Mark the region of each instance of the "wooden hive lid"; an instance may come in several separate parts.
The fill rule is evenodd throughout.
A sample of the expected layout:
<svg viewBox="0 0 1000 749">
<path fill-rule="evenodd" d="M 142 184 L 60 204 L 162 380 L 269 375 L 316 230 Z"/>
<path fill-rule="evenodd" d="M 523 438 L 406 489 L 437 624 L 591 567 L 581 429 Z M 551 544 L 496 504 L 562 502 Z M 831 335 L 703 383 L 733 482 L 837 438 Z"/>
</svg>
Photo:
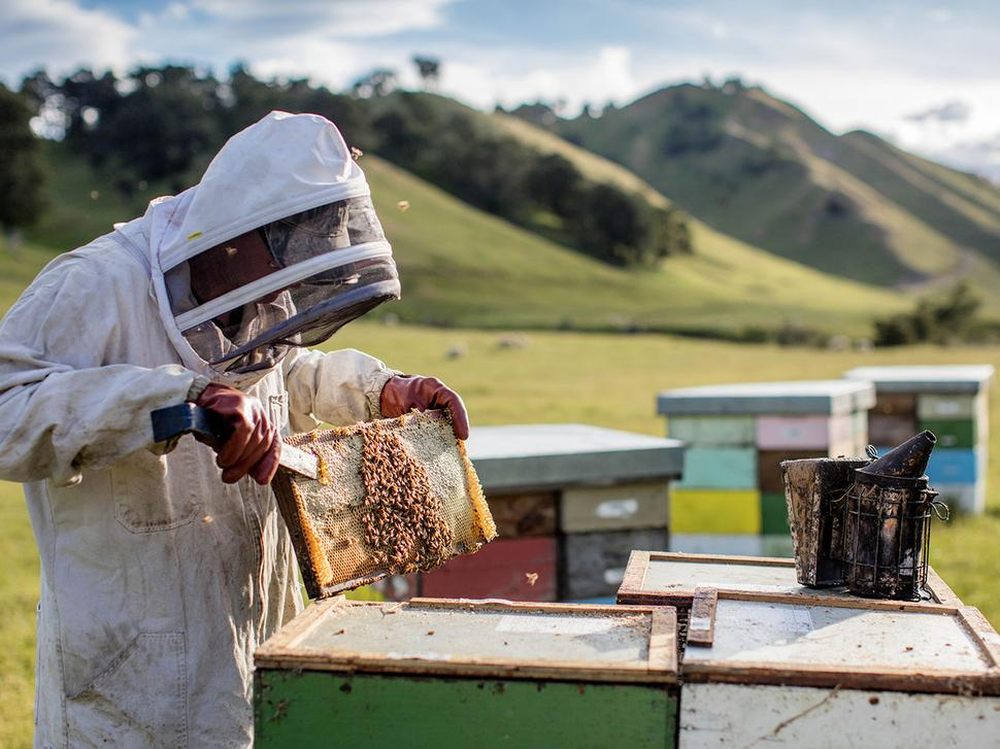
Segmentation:
<svg viewBox="0 0 1000 749">
<path fill-rule="evenodd" d="M 467 449 L 485 491 L 513 489 L 559 487 L 587 484 L 666 480 L 679 477 L 683 470 L 684 444 L 677 440 L 578 424 L 536 424 L 472 428 Z"/>
<path fill-rule="evenodd" d="M 686 648 L 680 672 L 684 681 L 804 686 L 961 694 L 1000 694 L 1000 637 L 976 609 L 860 599 L 792 602 L 764 595 L 719 593 L 711 646 Z"/>
<path fill-rule="evenodd" d="M 256 650 L 256 667 L 377 673 L 612 682 L 675 683 L 677 679 L 675 611 L 669 607 L 590 606 L 418 598 L 406 603 L 349 602 L 339 598 L 316 602 Z"/>
<path fill-rule="evenodd" d="M 988 387 L 994 377 L 994 367 L 990 365 L 936 365 L 934 366 L 899 366 L 861 367 L 849 370 L 843 376 L 848 379 L 858 381 L 868 381 L 874 383 L 879 393 L 896 392 L 949 393 L 955 394 L 968 393 L 975 394 Z"/>
<path fill-rule="evenodd" d="M 875 388 L 870 382 L 842 380 L 741 383 L 683 388 L 660 392 L 657 398 L 657 412 L 668 416 L 748 415 L 779 415 L 812 414 L 839 415 L 868 410 L 875 405 Z"/>
<path fill-rule="evenodd" d="M 812 588 L 800 585 L 797 581 L 794 559 L 785 558 L 713 555 L 635 550 L 631 553 L 617 597 L 618 604 L 667 605 L 689 608 L 697 587 L 707 587 L 735 593 L 742 592 L 767 594 L 794 602 L 802 600 L 824 600 L 835 598 L 859 601 L 842 587 L 828 588 Z M 927 589 L 932 598 L 928 605 L 962 606 L 962 602 L 934 570 L 929 567 Z"/>
</svg>

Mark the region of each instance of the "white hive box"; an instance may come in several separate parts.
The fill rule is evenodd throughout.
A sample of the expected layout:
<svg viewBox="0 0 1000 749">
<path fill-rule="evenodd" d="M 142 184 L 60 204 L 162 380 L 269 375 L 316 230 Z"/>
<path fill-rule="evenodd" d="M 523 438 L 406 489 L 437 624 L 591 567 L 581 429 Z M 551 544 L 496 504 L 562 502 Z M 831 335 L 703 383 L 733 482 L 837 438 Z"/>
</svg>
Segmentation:
<svg viewBox="0 0 1000 749">
<path fill-rule="evenodd" d="M 853 599 L 791 602 L 780 596 L 720 593 L 714 620 L 714 638 L 710 647 L 687 647 L 683 657 L 679 747 L 789 746 L 811 749 L 853 746 L 878 747 L 997 747 L 1000 743 L 1000 638 L 975 608 Z"/>
<path fill-rule="evenodd" d="M 939 500 L 965 512 L 982 513 L 985 509 L 989 422 L 989 389 L 995 370 L 991 365 L 948 365 L 944 366 L 898 366 L 857 368 L 844 373 L 847 380 L 874 383 L 878 400 L 869 415 L 869 430 L 871 441 L 881 453 L 920 431 L 929 430 L 939 438 L 926 473 L 932 486 L 939 494 Z"/>
<path fill-rule="evenodd" d="M 635 605 L 663 605 L 676 607 L 679 629 L 679 643 L 683 645 L 692 602 L 698 590 L 707 588 L 726 593 L 744 593 L 770 596 L 769 600 L 806 601 L 822 602 L 834 598 L 856 601 L 843 587 L 812 588 L 800 585 L 797 581 L 794 560 L 786 558 L 708 555 L 636 550 L 632 552 L 617 598 L 618 604 Z M 961 601 L 933 569 L 929 568 L 926 590 L 929 603 L 955 607 L 962 605 Z"/>
</svg>

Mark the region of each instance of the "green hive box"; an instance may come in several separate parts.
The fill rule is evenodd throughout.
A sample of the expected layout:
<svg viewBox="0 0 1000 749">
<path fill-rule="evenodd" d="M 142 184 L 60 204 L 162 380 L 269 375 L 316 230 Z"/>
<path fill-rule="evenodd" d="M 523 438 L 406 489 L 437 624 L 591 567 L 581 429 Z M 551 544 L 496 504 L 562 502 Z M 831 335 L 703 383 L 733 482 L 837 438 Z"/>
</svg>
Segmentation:
<svg viewBox="0 0 1000 749">
<path fill-rule="evenodd" d="M 585 606 L 432 599 L 392 604 L 330 600 L 313 605 L 257 650 L 254 691 L 256 748 L 358 746 L 368 749 L 430 746 L 453 747 L 675 747 L 678 706 L 676 620 L 672 607 Z"/>
</svg>

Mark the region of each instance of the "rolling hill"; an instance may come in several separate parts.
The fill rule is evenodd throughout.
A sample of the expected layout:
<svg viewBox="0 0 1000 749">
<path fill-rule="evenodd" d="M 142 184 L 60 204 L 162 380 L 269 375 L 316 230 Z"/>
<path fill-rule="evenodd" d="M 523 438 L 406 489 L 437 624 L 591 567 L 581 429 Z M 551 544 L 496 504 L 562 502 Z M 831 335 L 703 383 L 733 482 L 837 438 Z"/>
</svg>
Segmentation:
<svg viewBox="0 0 1000 749">
<path fill-rule="evenodd" d="M 705 226 L 693 225 L 696 255 L 667 259 L 659 271 L 630 271 L 608 266 L 469 206 L 395 166 L 370 155 L 362 159 L 386 232 L 392 241 L 403 278 L 403 301 L 382 309 L 407 321 L 459 327 L 647 330 L 742 337 L 752 328 L 770 332 L 791 325 L 853 335 L 867 335 L 872 311 L 902 310 L 908 302 L 898 294 L 831 277 L 721 235 Z M 53 147 L 51 191 L 59 198 L 27 248 L 34 267 L 45 254 L 69 248 L 111 228 L 111 220 L 130 218 L 136 211 L 112 205 L 113 193 L 100 191 L 96 200 L 90 196 L 99 182 L 72 153 Z M 46 230 L 59 238 L 58 243 L 45 241 Z M 73 223 L 90 208 L 92 219 Z M 405 212 L 397 207 L 401 200 L 409 204 Z M 8 295 L 0 306 L 5 309 L 12 299 Z"/>
<path fill-rule="evenodd" d="M 623 107 L 610 109 L 598 117 L 583 114 L 573 119 L 559 119 L 535 105 L 514 112 L 572 142 L 628 168 L 696 218 L 743 241 L 832 274 L 890 287 L 922 290 L 962 277 L 971 277 L 980 288 L 993 293 L 1000 289 L 1000 277 L 994 264 L 1000 259 L 1000 190 L 981 179 L 942 166 L 901 151 L 871 133 L 856 132 L 835 136 L 801 111 L 758 88 L 729 84 L 721 88 L 685 84 L 662 89 Z"/>
</svg>

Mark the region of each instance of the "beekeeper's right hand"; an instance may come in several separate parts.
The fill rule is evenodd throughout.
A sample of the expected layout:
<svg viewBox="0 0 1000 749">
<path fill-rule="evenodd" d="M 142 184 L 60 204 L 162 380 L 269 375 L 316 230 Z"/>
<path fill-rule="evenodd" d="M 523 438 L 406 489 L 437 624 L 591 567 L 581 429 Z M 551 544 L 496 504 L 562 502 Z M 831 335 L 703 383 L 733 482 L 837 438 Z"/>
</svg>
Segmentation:
<svg viewBox="0 0 1000 749">
<path fill-rule="evenodd" d="M 270 482 L 277 470 L 280 456 L 281 442 L 278 431 L 272 424 L 261 402 L 256 398 L 228 386 L 213 383 L 208 385 L 196 401 L 196 405 L 213 412 L 227 425 L 229 434 L 225 440 L 215 444 L 199 439 L 211 445 L 217 454 L 216 463 L 222 470 L 222 480 L 227 483 L 234 483 L 248 474 L 259 484 L 264 485 Z"/>
</svg>

